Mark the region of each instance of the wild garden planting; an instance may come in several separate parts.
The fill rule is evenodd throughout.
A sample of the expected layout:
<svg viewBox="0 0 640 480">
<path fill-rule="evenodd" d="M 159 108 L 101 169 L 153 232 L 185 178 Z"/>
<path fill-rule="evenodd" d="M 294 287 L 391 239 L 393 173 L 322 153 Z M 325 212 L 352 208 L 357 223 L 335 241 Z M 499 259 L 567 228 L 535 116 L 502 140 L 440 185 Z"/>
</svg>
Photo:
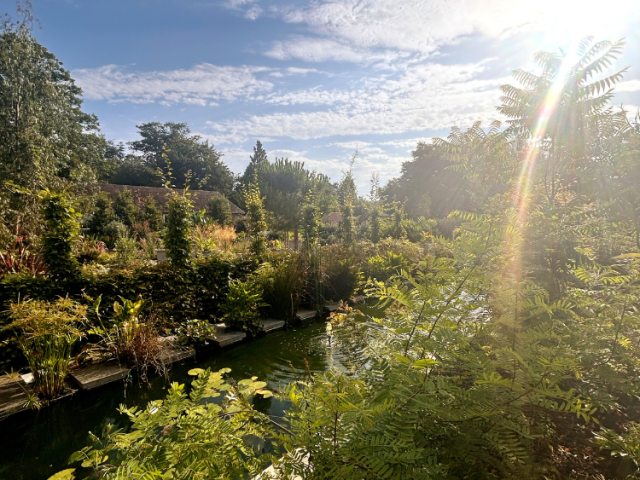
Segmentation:
<svg viewBox="0 0 640 480">
<path fill-rule="evenodd" d="M 138 124 L 139 140 L 119 146 L 99 133 L 97 117 L 83 112 L 81 91 L 56 57 L 33 38 L 28 15 L 23 22 L 4 21 L 0 38 L 0 358 L 5 384 L 25 390 L 15 409 L 32 416 L 61 402 L 82 401 L 71 375 L 89 366 L 117 363 L 140 389 L 155 376 L 167 377 L 166 395 L 143 404 L 123 404 L 116 412 L 127 424 L 91 432 L 88 443 L 58 465 L 55 479 L 234 479 L 238 478 L 381 479 L 640 479 L 640 122 L 633 113 L 612 105 L 612 93 L 625 72 L 610 69 L 625 42 L 582 40 L 575 56 L 544 52 L 535 54 L 536 71 L 515 70 L 511 84 L 502 85 L 498 112 L 505 121 L 451 129 L 449 136 L 418 144 L 398 177 L 383 185 L 373 175 L 369 192 L 358 192 L 352 167 L 337 181 L 286 158 L 271 158 L 258 140 L 245 173 L 233 175 L 216 149 L 179 122 Z M 211 348 L 223 333 L 243 332 L 246 343 L 262 336 L 266 319 L 283 321 L 289 335 L 297 335 L 303 309 L 324 318 L 326 351 L 340 356 L 322 371 L 298 370 L 296 380 L 283 386 L 256 376 L 238 379 L 229 368 L 201 368 L 192 360 L 189 383 L 172 382 L 168 351 L 218 355 L 222 364 L 229 351 Z M 259 403 L 272 398 L 287 404 L 283 415 L 274 415 Z M 123 389 L 120 381 L 99 388 Z"/>
</svg>

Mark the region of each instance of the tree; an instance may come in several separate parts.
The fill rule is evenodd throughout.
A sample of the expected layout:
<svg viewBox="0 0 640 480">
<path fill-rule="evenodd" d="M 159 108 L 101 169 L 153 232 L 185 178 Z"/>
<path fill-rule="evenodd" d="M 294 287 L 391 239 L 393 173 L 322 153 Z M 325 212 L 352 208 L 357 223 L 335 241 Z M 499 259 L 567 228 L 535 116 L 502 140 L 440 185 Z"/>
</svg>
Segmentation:
<svg viewBox="0 0 640 480">
<path fill-rule="evenodd" d="M 251 248 L 252 253 L 259 257 L 265 253 L 266 249 L 266 241 L 264 236 L 267 226 L 265 219 L 263 204 L 259 187 L 257 183 L 250 183 L 248 187 L 245 191 L 245 202 L 247 206 L 247 212 L 249 219 L 249 233 L 252 239 Z"/>
<path fill-rule="evenodd" d="M 494 121 L 486 132 L 481 126 L 481 122 L 477 122 L 470 128 L 464 131 L 454 126 L 446 140 L 438 138 L 433 140 L 433 145 L 438 152 L 449 164 L 445 169 L 462 175 L 462 184 L 465 189 L 465 204 L 461 205 L 469 211 L 478 212 L 485 206 L 485 202 L 497 194 L 506 192 L 510 187 L 515 174 L 518 168 L 518 143 L 511 130 L 504 130 L 500 121 Z M 456 203 L 447 205 L 449 212 L 454 210 Z"/>
<path fill-rule="evenodd" d="M 247 185 L 253 181 L 259 169 L 263 164 L 268 163 L 267 152 L 263 149 L 262 144 L 258 139 L 256 145 L 253 149 L 254 151 L 253 155 L 250 155 L 250 161 L 246 168 L 241 180 L 243 185 Z"/>
<path fill-rule="evenodd" d="M 422 216 L 430 216 L 436 218 L 445 218 L 452 210 L 462 210 L 469 211 L 473 210 L 469 197 L 469 186 L 463 171 L 451 168 L 453 164 L 447 158 L 444 152 L 438 149 L 432 144 L 420 142 L 412 152 L 412 160 L 403 163 L 400 176 L 391 180 L 382 190 L 382 194 L 392 201 L 398 201 L 405 204 L 405 209 L 409 217 L 416 219 Z"/>
<path fill-rule="evenodd" d="M 163 216 L 161 210 L 158 208 L 154 198 L 150 195 L 146 197 L 144 207 L 144 220 L 148 223 L 150 228 L 154 231 L 160 231 L 163 227 Z"/>
<path fill-rule="evenodd" d="M 137 222 L 141 215 L 139 208 L 135 205 L 132 193 L 129 189 L 126 188 L 118 193 L 114 201 L 113 206 L 114 213 L 117 218 L 129 228 L 135 223 Z"/>
<path fill-rule="evenodd" d="M 370 201 L 370 239 L 375 245 L 380 241 L 380 211 L 381 189 L 379 183 L 379 174 L 376 173 L 371 176 L 371 185 L 369 203 Z"/>
<path fill-rule="evenodd" d="M 79 213 L 75 211 L 70 201 L 64 194 L 52 192 L 45 190 L 39 196 L 42 207 L 42 215 L 46 223 L 43 254 L 49 276 L 56 280 L 67 280 L 76 277 L 79 272 L 79 265 L 77 260 L 73 255 L 73 246 L 77 239 L 80 230 L 78 222 Z"/>
<path fill-rule="evenodd" d="M 98 236 L 103 236 L 105 233 L 104 229 L 109 223 L 113 221 L 115 216 L 111 205 L 111 201 L 109 197 L 105 192 L 101 192 L 96 200 L 94 211 L 87 225 L 89 229 L 90 234 Z"/>
<path fill-rule="evenodd" d="M 168 212 L 164 240 L 166 246 L 169 251 L 172 265 L 178 268 L 183 268 L 187 266 L 190 259 L 192 247 L 192 241 L 190 235 L 192 226 L 193 212 L 193 206 L 190 198 L 186 195 L 180 195 L 173 193 L 168 202 Z"/>
<path fill-rule="evenodd" d="M 370 238 L 373 243 L 376 244 L 380 241 L 380 213 L 378 208 L 374 206 L 371 212 L 370 218 L 371 224 Z"/>
<path fill-rule="evenodd" d="M 342 240 L 344 244 L 350 246 L 355 243 L 355 229 L 354 225 L 355 221 L 353 214 L 353 208 L 357 198 L 357 191 L 353 174 L 353 167 L 357 153 L 355 151 L 350 164 L 349 170 L 343 172 L 343 176 L 338 188 L 338 195 L 342 210 Z"/>
<path fill-rule="evenodd" d="M 302 206 L 309 191 L 321 188 L 330 182 L 327 177 L 305 168 L 303 162 L 291 161 L 285 158 L 276 158 L 273 163 L 266 162 L 262 164 L 258 171 L 258 179 L 261 193 L 265 198 L 265 207 L 272 215 L 274 228 L 285 232 L 288 242 L 288 232 L 294 230 L 295 246 L 298 249 L 298 229 L 301 223 Z"/>
<path fill-rule="evenodd" d="M 104 139 L 96 134 L 98 127 L 97 117 L 82 112 L 81 90 L 59 60 L 33 37 L 31 8 L 28 2 L 18 7 L 18 13 L 24 18 L 19 22 L 13 22 L 8 16 L 0 25 L 0 185 L 9 180 L 15 184 L 28 190 L 35 195 L 12 195 L 0 191 L 6 205 L 1 221 L 17 232 L 33 233 L 41 230 L 35 194 L 42 189 L 60 190 L 78 185 L 78 191 L 95 179 L 93 168 L 101 163 L 101 148 L 104 144 Z"/>
<path fill-rule="evenodd" d="M 146 186 L 161 187 L 162 183 L 154 167 L 146 162 L 143 157 L 130 154 L 117 159 L 114 164 L 114 168 L 110 172 L 105 179 L 114 184 L 138 186 Z"/>
<path fill-rule="evenodd" d="M 187 124 L 169 122 L 162 124 L 158 122 L 153 122 L 137 125 L 138 131 L 142 139 L 130 143 L 131 148 L 140 154 L 141 163 L 156 171 L 159 169 L 165 171 L 170 163 L 175 178 L 176 186 L 183 187 L 191 174 L 190 181 L 195 188 L 205 190 L 214 190 L 226 196 L 230 194 L 233 186 L 233 175 L 226 165 L 222 162 L 220 153 L 206 141 L 202 142 L 200 136 L 191 134 Z"/>
<path fill-rule="evenodd" d="M 320 210 L 316 203 L 315 194 L 311 191 L 309 191 L 306 196 L 303 206 L 302 205 L 301 226 L 303 231 L 304 245 L 307 249 L 315 245 L 319 234 L 320 218 Z"/>
<path fill-rule="evenodd" d="M 622 79 L 625 69 L 599 79 L 592 78 L 609 67 L 621 52 L 625 43 L 621 40 L 616 42 L 603 41 L 594 43 L 591 36 L 581 41 L 576 53 L 578 60 L 569 66 L 567 54 L 563 53 L 537 52 L 533 58 L 542 70 L 539 76 L 520 69 L 514 71 L 513 76 L 523 87 L 504 85 L 500 87 L 503 94 L 498 111 L 507 117 L 512 130 L 524 141 L 528 149 L 528 161 L 535 165 L 536 172 L 549 202 L 554 202 L 559 192 L 568 189 L 576 190 L 579 186 L 580 173 L 591 165 L 590 158 L 596 160 L 602 129 L 612 121 L 608 104 L 613 95 L 612 87 Z"/>
<path fill-rule="evenodd" d="M 223 226 L 229 225 L 233 223 L 233 218 L 229 200 L 224 197 L 216 195 L 209 200 L 207 208 L 209 216 L 212 220 Z"/>
</svg>

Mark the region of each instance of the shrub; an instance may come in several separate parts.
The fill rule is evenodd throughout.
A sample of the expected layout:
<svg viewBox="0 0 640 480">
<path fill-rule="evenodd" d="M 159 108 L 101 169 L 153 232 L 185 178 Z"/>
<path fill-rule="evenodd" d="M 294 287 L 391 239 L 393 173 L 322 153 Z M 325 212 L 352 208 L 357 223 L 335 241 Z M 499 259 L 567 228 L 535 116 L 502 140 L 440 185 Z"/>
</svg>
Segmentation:
<svg viewBox="0 0 640 480">
<path fill-rule="evenodd" d="M 229 291 L 224 302 L 221 306 L 224 321 L 229 328 L 242 330 L 253 334 L 257 332 L 257 320 L 259 317 L 259 308 L 266 305 L 262 300 L 262 291 L 259 285 L 251 281 L 232 280 L 229 284 Z"/>
<path fill-rule="evenodd" d="M 193 369 L 189 373 L 197 376 L 187 396 L 184 385 L 173 383 L 169 389 L 166 399 L 153 401 L 144 409 L 121 407 L 120 411 L 132 422 L 127 431 L 107 429 L 102 440 L 72 455 L 70 462 L 78 461 L 96 473 L 97 478 L 151 478 L 149 472 L 163 472 L 170 472 L 164 478 L 199 479 L 226 479 L 255 478 L 268 464 L 270 456 L 264 456 L 246 441 L 250 435 L 264 440 L 272 435 L 271 424 L 268 416 L 254 410 L 251 399 L 255 396 L 270 397 L 272 393 L 265 389 L 266 384 L 255 377 L 235 383 L 223 377 L 231 370 L 226 368 L 216 372 Z M 211 398 L 226 395 L 220 404 L 211 402 Z"/>
<path fill-rule="evenodd" d="M 158 337 L 158 333 L 151 319 L 141 321 L 141 310 L 143 306 L 142 299 L 135 302 L 122 298 L 120 303 L 114 301 L 113 308 L 114 312 L 110 325 L 106 327 L 101 323 L 101 328 L 97 328 L 92 331 L 100 335 L 107 347 L 119 362 L 131 368 L 135 368 L 142 379 L 146 379 L 149 367 L 153 367 L 158 373 L 162 373 L 166 370 L 160 359 L 162 347 Z"/>
<path fill-rule="evenodd" d="M 295 319 L 296 312 L 300 303 L 305 284 L 306 270 L 305 256 L 295 253 L 287 252 L 279 255 L 271 254 L 266 262 L 261 265 L 256 273 L 256 280 L 261 286 L 263 293 L 263 298 L 268 305 L 270 313 L 274 318 L 281 319 L 291 322 Z"/>
<path fill-rule="evenodd" d="M 371 225 L 370 238 L 373 243 L 376 244 L 380 241 L 380 221 L 379 212 L 378 208 L 374 208 L 371 213 Z"/>
<path fill-rule="evenodd" d="M 29 273 L 34 276 L 41 275 L 46 272 L 46 266 L 43 258 L 40 253 L 34 253 L 23 240 L 23 237 L 18 237 L 14 244 L 9 248 L 4 253 L 0 252 L 0 277 L 9 273 L 15 273 L 22 272 Z"/>
<path fill-rule="evenodd" d="M 195 255 L 199 256 L 203 254 L 210 253 L 217 249 L 228 251 L 237 237 L 233 226 L 221 226 L 217 224 L 206 223 L 208 224 L 198 225 L 192 230 L 192 238 Z"/>
<path fill-rule="evenodd" d="M 362 280 L 362 274 L 360 271 L 359 262 L 354 253 L 349 249 L 339 246 L 333 246 L 326 249 L 323 253 L 323 258 L 326 262 L 323 266 L 324 274 L 323 297 L 328 300 L 348 300 L 355 292 Z"/>
<path fill-rule="evenodd" d="M 147 221 L 135 223 L 131 226 L 131 231 L 133 235 L 136 240 L 147 238 L 153 231 Z"/>
<path fill-rule="evenodd" d="M 116 240 L 115 245 L 116 254 L 115 259 L 116 264 L 121 267 L 125 267 L 130 266 L 136 262 L 139 258 L 138 243 L 134 238 L 127 236 L 121 236 Z"/>
<path fill-rule="evenodd" d="M 216 336 L 216 328 L 208 321 L 197 319 L 191 319 L 182 323 L 176 328 L 175 333 L 178 338 L 179 344 L 187 346 L 198 346 L 203 344 L 210 340 L 214 340 Z"/>
<path fill-rule="evenodd" d="M 433 234 L 433 232 L 437 227 L 437 221 L 431 219 L 427 220 L 425 217 L 421 217 L 416 220 L 410 219 L 406 219 L 402 221 L 402 225 L 404 228 L 408 240 L 415 243 L 423 242 L 425 239 L 425 235 Z"/>
<path fill-rule="evenodd" d="M 151 196 L 147 196 L 145 200 L 144 211 L 144 219 L 148 224 L 150 229 L 154 231 L 160 231 L 163 227 L 163 222 L 164 224 L 162 213 L 159 208 L 158 208 L 154 198 Z"/>
<path fill-rule="evenodd" d="M 252 240 L 251 247 L 251 251 L 254 255 L 259 256 L 263 255 L 266 250 L 266 241 L 264 237 L 264 233 L 267 228 L 264 211 L 262 198 L 260 196 L 260 191 L 257 184 L 250 184 L 245 191 L 245 201 L 247 206 L 249 221 L 248 230 Z"/>
<path fill-rule="evenodd" d="M 113 204 L 113 210 L 116 217 L 129 228 L 141 218 L 141 212 L 134 202 L 132 192 L 126 188 L 118 193 Z"/>
<path fill-rule="evenodd" d="M 96 200 L 95 207 L 92 215 L 87 224 L 90 234 L 100 237 L 106 235 L 105 229 L 109 223 L 115 219 L 114 214 L 108 194 L 101 192 L 101 193 Z"/>
<path fill-rule="evenodd" d="M 156 232 L 148 232 L 144 238 L 139 239 L 139 247 L 143 254 L 145 260 L 151 260 L 155 258 L 157 250 L 163 248 L 163 243 L 161 239 Z"/>
<path fill-rule="evenodd" d="M 386 281 L 391 277 L 400 273 L 402 269 L 406 270 L 409 268 L 409 264 L 403 256 L 390 251 L 385 256 L 379 255 L 368 257 L 364 266 L 364 275 L 368 278 L 380 281 Z"/>
<path fill-rule="evenodd" d="M 35 384 L 42 396 L 46 399 L 51 399 L 64 393 L 65 389 L 64 381 L 68 370 L 68 365 L 74 344 L 79 340 L 82 335 L 80 327 L 86 319 L 87 307 L 79 304 L 68 298 L 62 298 L 53 303 L 37 300 L 27 301 L 11 305 L 10 311 L 13 322 L 5 328 L 20 331 L 16 341 L 26 357 L 30 369 L 34 376 Z"/>
<path fill-rule="evenodd" d="M 226 226 L 233 223 L 232 213 L 229 200 L 222 196 L 217 195 L 212 197 L 208 203 L 207 208 L 209 216 L 212 220 L 222 226 Z"/>
<path fill-rule="evenodd" d="M 80 262 L 82 264 L 98 260 L 99 257 L 107 251 L 106 244 L 103 242 L 98 240 L 87 238 L 80 238 L 75 247 L 74 255 Z"/>
<path fill-rule="evenodd" d="M 77 218 L 81 215 L 73 209 L 70 202 L 63 194 L 43 191 L 40 198 L 43 207 L 42 212 L 46 225 L 46 231 L 44 237 L 44 244 L 43 255 L 50 276 L 58 280 L 77 276 L 79 269 L 78 261 L 73 255 L 73 247 L 77 240 L 79 229 Z"/>
<path fill-rule="evenodd" d="M 192 246 L 192 242 L 190 237 L 192 222 L 193 207 L 190 199 L 186 196 L 182 196 L 175 194 L 170 199 L 168 203 L 168 210 L 169 210 L 164 237 L 164 242 L 169 251 L 169 255 L 171 259 L 172 265 L 178 268 L 184 268 L 189 263 Z"/>
<path fill-rule="evenodd" d="M 348 246 L 352 246 L 355 242 L 355 236 L 354 221 L 353 210 L 352 205 L 348 204 L 343 207 L 342 216 L 342 241 L 344 245 Z"/>
</svg>

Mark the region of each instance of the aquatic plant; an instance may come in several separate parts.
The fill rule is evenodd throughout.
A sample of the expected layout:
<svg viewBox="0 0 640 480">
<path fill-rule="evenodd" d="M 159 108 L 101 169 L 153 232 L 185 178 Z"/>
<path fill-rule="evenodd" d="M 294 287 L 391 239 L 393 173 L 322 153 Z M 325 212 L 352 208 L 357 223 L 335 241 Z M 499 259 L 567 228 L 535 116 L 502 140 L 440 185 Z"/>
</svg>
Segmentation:
<svg viewBox="0 0 640 480">
<path fill-rule="evenodd" d="M 17 331 L 16 341 L 26 358 L 30 369 L 34 376 L 35 386 L 45 399 L 52 399 L 65 392 L 65 380 L 74 344 L 80 339 L 83 334 L 80 328 L 86 320 L 87 307 L 79 304 L 68 298 L 61 298 L 54 302 L 49 302 L 37 300 L 30 300 L 10 305 L 10 312 L 13 322 L 4 328 Z"/>
<path fill-rule="evenodd" d="M 259 317 L 259 308 L 267 305 L 263 302 L 261 286 L 252 281 L 231 280 L 229 284 L 229 291 L 225 299 L 220 308 L 223 313 L 223 319 L 229 328 L 242 330 L 252 333 L 256 333 L 257 329 L 257 320 Z"/>
</svg>

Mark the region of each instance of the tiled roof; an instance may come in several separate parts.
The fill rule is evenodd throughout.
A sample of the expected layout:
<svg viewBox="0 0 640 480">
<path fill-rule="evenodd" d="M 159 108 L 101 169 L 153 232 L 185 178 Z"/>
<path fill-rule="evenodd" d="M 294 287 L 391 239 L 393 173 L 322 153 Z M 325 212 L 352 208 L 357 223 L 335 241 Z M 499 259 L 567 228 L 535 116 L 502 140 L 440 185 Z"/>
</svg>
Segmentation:
<svg viewBox="0 0 640 480">
<path fill-rule="evenodd" d="M 102 191 L 108 192 L 113 200 L 118 193 L 126 189 L 131 191 L 135 203 L 141 205 L 147 196 L 152 196 L 160 208 L 166 212 L 167 197 L 168 189 L 163 187 L 132 186 L 128 185 L 104 184 L 100 184 L 99 187 Z M 220 196 L 218 192 L 213 191 L 193 190 L 189 190 L 194 207 L 198 211 L 206 209 L 209 200 L 215 196 Z M 245 212 L 232 202 L 229 201 L 231 209 L 233 215 L 244 215 Z M 182 194 L 184 189 L 170 189 Z"/>
</svg>

